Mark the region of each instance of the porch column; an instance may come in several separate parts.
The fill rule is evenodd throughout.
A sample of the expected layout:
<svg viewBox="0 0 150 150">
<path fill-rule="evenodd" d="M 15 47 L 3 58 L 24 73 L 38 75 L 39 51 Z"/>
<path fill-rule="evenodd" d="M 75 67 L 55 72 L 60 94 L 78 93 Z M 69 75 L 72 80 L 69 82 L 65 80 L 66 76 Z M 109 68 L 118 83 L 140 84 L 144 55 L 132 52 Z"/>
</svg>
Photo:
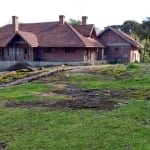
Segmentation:
<svg viewBox="0 0 150 150">
<path fill-rule="evenodd" d="M 88 50 L 86 48 L 84 51 L 84 63 L 87 63 L 88 61 Z"/>
<path fill-rule="evenodd" d="M 33 61 L 33 48 L 29 46 L 29 61 Z"/>
<path fill-rule="evenodd" d="M 17 54 L 15 43 L 13 45 L 13 54 L 12 58 L 13 56 L 13 61 L 16 61 L 16 56 L 17 58 L 16 54 L 17 56 L 16 52 Z"/>
<path fill-rule="evenodd" d="M 101 51 L 101 59 L 104 60 L 104 48 L 102 48 Z"/>
</svg>

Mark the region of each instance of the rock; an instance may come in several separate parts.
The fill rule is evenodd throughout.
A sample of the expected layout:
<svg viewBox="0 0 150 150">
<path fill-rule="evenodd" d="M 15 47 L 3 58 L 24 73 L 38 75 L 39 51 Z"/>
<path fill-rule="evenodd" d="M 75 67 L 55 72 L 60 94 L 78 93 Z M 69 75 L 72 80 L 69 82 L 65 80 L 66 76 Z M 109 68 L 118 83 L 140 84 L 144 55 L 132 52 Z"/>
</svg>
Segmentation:
<svg viewBox="0 0 150 150">
<path fill-rule="evenodd" d="M 32 71 L 32 67 L 26 62 L 18 62 L 8 68 L 7 71 L 15 71 L 23 69 L 29 69 L 27 70 Z"/>
</svg>

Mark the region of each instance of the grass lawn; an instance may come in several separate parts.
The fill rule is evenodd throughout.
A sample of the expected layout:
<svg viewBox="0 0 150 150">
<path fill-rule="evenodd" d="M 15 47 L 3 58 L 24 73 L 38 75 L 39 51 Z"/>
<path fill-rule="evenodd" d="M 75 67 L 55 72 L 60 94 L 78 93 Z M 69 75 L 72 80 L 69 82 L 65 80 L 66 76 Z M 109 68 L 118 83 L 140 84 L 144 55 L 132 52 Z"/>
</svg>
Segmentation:
<svg viewBox="0 0 150 150">
<path fill-rule="evenodd" d="M 138 64 L 131 64 L 129 65 L 120 65 L 106 66 L 86 67 L 80 72 L 59 73 L 55 75 L 37 80 L 30 83 L 16 86 L 8 88 L 0 89 L 0 149 L 5 146 L 7 150 L 81 150 L 150 150 L 150 65 Z M 71 96 L 60 93 L 58 93 L 67 87 L 65 86 L 76 86 L 82 89 L 93 90 L 116 90 L 127 97 L 127 103 L 124 103 L 124 99 L 119 99 L 112 97 L 112 99 L 119 103 L 122 103 L 120 106 L 110 111 L 103 110 L 83 109 L 72 109 L 68 108 L 62 109 L 55 109 L 44 107 L 32 107 L 28 108 L 24 107 L 4 107 L 3 104 L 5 101 L 18 103 L 34 101 L 59 101 L 69 99 Z"/>
</svg>

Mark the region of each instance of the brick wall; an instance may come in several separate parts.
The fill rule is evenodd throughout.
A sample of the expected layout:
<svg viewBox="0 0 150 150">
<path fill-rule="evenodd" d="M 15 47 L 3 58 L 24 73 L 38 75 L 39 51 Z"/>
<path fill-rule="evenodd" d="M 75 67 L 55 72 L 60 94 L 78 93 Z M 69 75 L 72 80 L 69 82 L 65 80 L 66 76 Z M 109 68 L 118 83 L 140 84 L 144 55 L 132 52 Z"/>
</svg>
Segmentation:
<svg viewBox="0 0 150 150">
<path fill-rule="evenodd" d="M 126 41 L 119 36 L 117 35 L 113 32 L 109 30 L 107 31 L 102 35 L 100 39 L 104 41 L 106 43 L 128 43 Z"/>
<path fill-rule="evenodd" d="M 101 40 L 107 45 L 106 52 L 106 59 L 109 61 L 107 62 L 111 62 L 126 63 L 131 62 L 131 52 L 132 48 L 130 44 L 130 43 L 127 42 L 119 36 L 110 30 L 109 30 L 106 32 L 102 35 L 101 34 L 100 40 Z"/>
<path fill-rule="evenodd" d="M 63 48 L 37 48 L 39 49 L 34 49 L 34 60 L 48 61 L 55 62 L 55 61 L 58 62 L 65 62 L 69 61 L 76 62 L 84 61 L 84 49 L 80 48 L 65 48 L 67 49 Z"/>
</svg>

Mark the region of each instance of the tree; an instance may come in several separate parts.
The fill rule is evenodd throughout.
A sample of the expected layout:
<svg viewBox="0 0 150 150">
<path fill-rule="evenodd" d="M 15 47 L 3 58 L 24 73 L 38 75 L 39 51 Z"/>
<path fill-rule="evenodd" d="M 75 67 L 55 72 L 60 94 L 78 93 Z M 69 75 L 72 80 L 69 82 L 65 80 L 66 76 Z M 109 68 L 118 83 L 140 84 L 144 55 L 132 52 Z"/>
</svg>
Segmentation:
<svg viewBox="0 0 150 150">
<path fill-rule="evenodd" d="M 131 20 L 127 20 L 129 21 L 125 21 L 122 25 L 121 29 L 126 33 L 128 34 L 135 33 L 136 33 L 138 29 L 140 26 L 140 25 L 137 21 Z"/>
<path fill-rule="evenodd" d="M 150 40 L 150 17 L 148 17 L 144 20 L 143 21 L 143 26 L 142 24 L 144 31 L 144 35 L 146 39 L 146 40 Z"/>
<path fill-rule="evenodd" d="M 80 25 L 81 23 L 81 21 L 79 20 L 75 20 L 71 18 L 70 20 L 69 18 L 69 23 L 72 25 Z"/>
</svg>

